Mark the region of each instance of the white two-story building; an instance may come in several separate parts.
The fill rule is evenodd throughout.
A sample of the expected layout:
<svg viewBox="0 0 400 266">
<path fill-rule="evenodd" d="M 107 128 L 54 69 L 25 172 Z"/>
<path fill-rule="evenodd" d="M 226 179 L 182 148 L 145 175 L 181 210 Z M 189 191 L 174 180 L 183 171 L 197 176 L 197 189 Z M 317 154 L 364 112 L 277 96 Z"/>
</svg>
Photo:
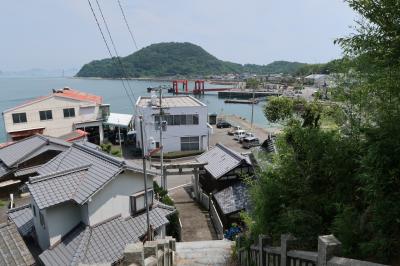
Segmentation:
<svg viewBox="0 0 400 266">
<path fill-rule="evenodd" d="M 166 122 L 166 127 L 163 132 L 163 148 L 164 152 L 185 151 L 202 151 L 207 150 L 209 138 L 212 128 L 207 122 L 208 118 L 208 109 L 205 104 L 191 96 L 168 96 L 162 98 L 162 107 L 164 114 L 161 120 Z M 136 142 L 138 147 L 143 148 L 147 151 L 159 147 L 160 143 L 160 112 L 159 99 L 154 95 L 151 97 L 139 97 L 136 103 L 136 113 L 135 128 L 137 133 Z M 144 139 L 145 145 L 141 144 L 140 117 L 141 115 L 143 118 Z"/>
<path fill-rule="evenodd" d="M 145 204 L 144 175 L 142 167 L 131 162 L 120 159 L 89 147 L 84 144 L 73 143 L 70 148 L 43 166 L 37 171 L 39 176 L 31 177 L 27 185 L 32 196 L 31 204 L 25 208 L 21 208 L 12 213 L 11 218 L 17 225 L 21 234 L 34 233 L 38 243 L 43 251 L 39 257 L 43 265 L 74 265 L 85 264 L 116 263 L 123 255 L 123 250 L 127 244 L 141 241 L 147 231 Z M 168 223 L 167 216 L 174 212 L 175 208 L 153 201 L 153 178 L 156 173 L 149 171 L 147 180 L 148 186 L 147 194 L 150 210 L 149 214 L 151 227 L 158 237 L 165 237 L 165 227 Z"/>
<path fill-rule="evenodd" d="M 103 119 L 109 115 L 109 106 L 103 104 L 102 97 L 74 90 L 67 87 L 59 90 L 54 90 L 50 95 L 37 98 L 10 109 L 3 111 L 4 124 L 8 140 L 11 141 L 19 140 L 38 133 L 54 137 L 58 137 L 69 133 L 74 130 L 81 129 L 89 133 L 89 139 L 93 142 L 98 144 L 102 142 L 103 138 Z"/>
</svg>

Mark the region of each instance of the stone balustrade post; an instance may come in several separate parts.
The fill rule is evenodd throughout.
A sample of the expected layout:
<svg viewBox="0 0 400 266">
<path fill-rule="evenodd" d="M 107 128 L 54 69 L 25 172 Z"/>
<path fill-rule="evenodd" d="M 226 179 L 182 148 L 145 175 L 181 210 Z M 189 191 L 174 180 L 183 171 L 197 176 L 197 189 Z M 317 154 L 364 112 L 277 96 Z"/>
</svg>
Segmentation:
<svg viewBox="0 0 400 266">
<path fill-rule="evenodd" d="M 327 235 L 323 236 L 319 236 L 318 241 L 318 258 L 317 265 L 320 266 L 326 266 L 328 262 L 331 258 L 335 256 L 339 256 L 341 252 L 341 242 L 332 235 Z"/>
<path fill-rule="evenodd" d="M 144 255 L 143 244 L 139 242 L 140 243 L 129 244 L 125 247 L 124 254 L 124 260 L 123 264 L 124 266 L 135 265 L 140 266 L 144 266 Z"/>
<path fill-rule="evenodd" d="M 144 258 L 146 259 L 152 257 L 156 258 L 157 260 L 157 241 L 147 241 L 144 245 Z M 158 265 L 158 264 L 159 263 L 155 264 Z"/>
<path fill-rule="evenodd" d="M 168 241 L 164 239 L 161 239 L 157 241 L 157 249 L 161 251 L 162 251 L 162 265 L 167 266 L 168 264 L 167 258 L 168 246 Z"/>
</svg>

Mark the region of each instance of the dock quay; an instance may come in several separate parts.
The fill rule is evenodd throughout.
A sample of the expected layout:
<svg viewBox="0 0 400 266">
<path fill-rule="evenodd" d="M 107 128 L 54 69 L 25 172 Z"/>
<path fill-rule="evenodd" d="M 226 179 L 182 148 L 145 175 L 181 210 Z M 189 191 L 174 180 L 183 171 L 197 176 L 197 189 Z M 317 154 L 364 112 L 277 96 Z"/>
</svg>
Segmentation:
<svg viewBox="0 0 400 266">
<path fill-rule="evenodd" d="M 231 90 L 229 91 L 220 91 L 218 92 L 218 96 L 219 98 L 223 98 L 248 99 L 253 98 L 253 92 L 251 91 L 235 91 Z M 273 96 L 280 96 L 283 94 L 277 91 L 257 91 L 255 92 L 254 93 L 254 97 L 257 98 Z"/>
<path fill-rule="evenodd" d="M 243 99 L 228 99 L 224 100 L 225 103 L 229 103 L 246 104 L 257 104 L 260 102 L 256 99 L 247 99 L 249 100 Z"/>
</svg>

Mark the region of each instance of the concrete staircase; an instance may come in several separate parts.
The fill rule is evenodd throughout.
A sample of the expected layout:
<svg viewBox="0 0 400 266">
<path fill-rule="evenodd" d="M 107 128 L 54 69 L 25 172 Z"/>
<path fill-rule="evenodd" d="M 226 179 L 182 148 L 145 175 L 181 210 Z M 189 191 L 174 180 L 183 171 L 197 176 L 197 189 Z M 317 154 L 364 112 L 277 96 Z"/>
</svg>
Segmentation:
<svg viewBox="0 0 400 266">
<path fill-rule="evenodd" d="M 215 265 L 219 266 L 226 265 L 232 265 L 231 261 L 232 247 L 234 242 L 226 240 L 214 240 L 210 241 L 181 242 L 176 243 L 176 266 L 203 265 Z"/>
</svg>

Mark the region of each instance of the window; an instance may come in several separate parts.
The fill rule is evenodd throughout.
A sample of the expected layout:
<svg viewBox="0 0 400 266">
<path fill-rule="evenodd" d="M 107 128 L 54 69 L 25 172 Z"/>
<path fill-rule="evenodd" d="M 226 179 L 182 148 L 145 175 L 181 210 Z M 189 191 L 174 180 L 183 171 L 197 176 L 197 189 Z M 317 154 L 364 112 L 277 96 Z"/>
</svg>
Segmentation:
<svg viewBox="0 0 400 266">
<path fill-rule="evenodd" d="M 66 108 L 68 109 L 63 109 L 64 114 L 64 118 L 75 117 L 75 109 L 73 108 Z"/>
<path fill-rule="evenodd" d="M 145 202 L 144 191 L 132 195 L 130 198 L 131 212 L 133 214 L 135 214 L 140 213 L 146 209 Z M 147 194 L 148 198 L 147 196 L 149 206 L 150 208 L 153 204 L 153 190 L 148 190 Z"/>
<path fill-rule="evenodd" d="M 197 136 L 195 137 L 181 137 L 181 151 L 196 151 L 200 149 L 199 142 L 199 137 Z"/>
<path fill-rule="evenodd" d="M 167 125 L 174 125 L 172 126 L 181 125 L 198 125 L 199 123 L 199 118 L 197 114 L 191 114 L 187 115 L 164 115 L 163 120 L 167 121 Z M 156 126 L 159 125 L 160 119 L 159 115 L 155 115 L 154 117 Z"/>
<path fill-rule="evenodd" d="M 44 111 L 39 111 L 40 119 L 41 121 L 46 120 L 51 120 L 52 118 L 52 111 L 50 110 L 46 110 Z"/>
<path fill-rule="evenodd" d="M 12 114 L 13 122 L 14 123 L 25 123 L 27 122 L 27 118 L 26 113 L 14 113 L 16 114 Z"/>
<path fill-rule="evenodd" d="M 39 215 L 40 223 L 41 224 L 44 229 L 45 227 L 45 222 L 44 217 L 41 211 L 39 211 Z"/>
<path fill-rule="evenodd" d="M 36 209 L 34 205 L 32 205 L 32 208 L 34 217 L 36 217 Z"/>
</svg>

